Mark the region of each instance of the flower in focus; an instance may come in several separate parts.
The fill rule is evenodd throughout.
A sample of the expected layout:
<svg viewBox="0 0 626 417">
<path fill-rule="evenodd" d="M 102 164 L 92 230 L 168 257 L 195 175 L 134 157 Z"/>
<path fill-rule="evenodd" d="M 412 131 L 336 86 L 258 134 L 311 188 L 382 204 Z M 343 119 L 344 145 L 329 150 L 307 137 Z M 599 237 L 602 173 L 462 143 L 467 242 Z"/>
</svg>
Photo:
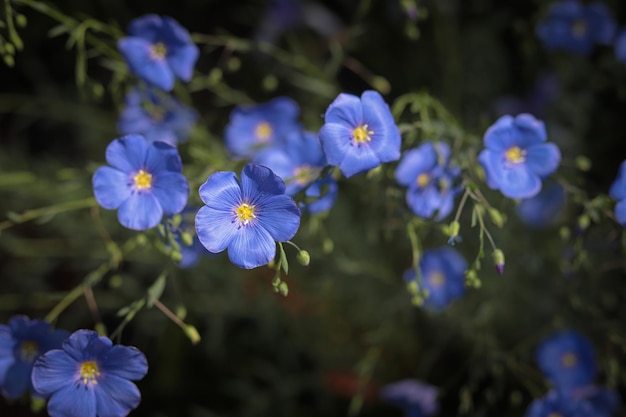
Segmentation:
<svg viewBox="0 0 626 417">
<path fill-rule="evenodd" d="M 339 166 L 343 174 L 347 177 L 372 169 L 385 162 L 390 162 L 399 159 L 400 155 L 401 136 L 388 106 L 378 92 L 369 90 L 363 93 L 360 98 L 350 94 L 340 94 L 327 109 L 325 115 L 325 123 L 320 130 L 319 135 L 326 158 L 330 165 Z"/>
<path fill-rule="evenodd" d="M 12 399 L 20 397 L 27 390 L 35 394 L 31 381 L 31 375 L 34 362 L 39 356 L 52 349 L 59 348 L 64 340 L 68 337 L 69 333 L 63 330 L 53 330 L 48 322 L 41 320 L 31 320 L 25 316 L 14 316 L 9 321 L 8 325 L 0 325 L 0 392 L 5 398 Z"/>
<path fill-rule="evenodd" d="M 484 143 L 486 147 L 479 155 L 479 161 L 485 171 L 487 184 L 490 188 L 499 190 L 506 196 L 510 198 L 529 198 L 538 194 L 541 189 L 541 180 L 552 173 L 558 168 L 561 157 L 558 147 L 552 143 L 546 143 L 547 136 L 544 123 L 529 114 L 521 114 L 515 117 L 507 115 L 500 118 L 487 130 L 484 136 Z"/>
<path fill-rule="evenodd" d="M 248 164 L 243 169 L 240 182 L 234 172 L 217 172 L 211 175 L 199 190 L 200 197 L 206 205 L 200 208 L 196 216 L 196 230 L 200 241 L 209 252 L 218 253 L 228 249 L 228 254 L 232 263 L 242 268 L 250 269 L 267 264 L 276 255 L 276 241 L 283 242 L 291 239 L 297 231 L 300 223 L 300 211 L 293 199 L 285 194 L 285 183 L 268 168 L 260 165 Z"/>
<path fill-rule="evenodd" d="M 439 249 L 424 251 L 420 260 L 419 265 L 421 277 L 421 282 L 418 282 L 418 287 L 427 291 L 428 295 L 425 299 L 425 305 L 433 308 L 437 310 L 441 310 L 454 300 L 462 296 L 465 292 L 465 282 L 464 273 L 467 268 L 467 263 L 461 254 L 454 249 L 449 247 L 444 247 Z M 416 282 L 417 278 L 414 269 L 409 269 L 404 273 L 403 278 L 406 283 Z"/>
<path fill-rule="evenodd" d="M 165 91 L 170 91 L 174 88 L 175 77 L 187 82 L 192 78 L 194 67 L 199 55 L 199 49 L 192 41 L 188 31 L 172 18 L 150 14 L 135 19 L 129 24 L 128 31 L 129 36 L 118 40 L 118 48 L 132 72 L 145 82 Z"/>
<path fill-rule="evenodd" d="M 439 410 L 439 405 L 437 401 L 437 388 L 433 386 L 410 379 L 406 379 L 384 386 L 381 390 L 381 397 L 387 401 L 396 405 L 404 409 L 406 417 L 426 417 L 436 415 Z"/>
<path fill-rule="evenodd" d="M 395 172 L 396 181 L 401 185 L 408 187 L 406 198 L 407 204 L 416 215 L 423 218 L 429 218 L 436 214 L 436 220 L 442 220 L 453 210 L 454 198 L 459 193 L 459 188 L 452 185 L 454 181 L 458 176 L 461 170 L 449 168 L 450 156 L 450 147 L 444 143 L 425 142 L 417 148 L 405 152 Z"/>
<path fill-rule="evenodd" d="M 148 142 L 162 141 L 175 146 L 179 143 L 185 142 L 187 137 L 198 117 L 197 113 L 192 109 L 184 105 L 172 96 L 158 93 L 151 89 L 144 91 L 134 87 L 125 97 L 125 107 L 121 114 L 117 124 L 117 129 L 122 135 L 135 134 L 142 134 Z"/>
<path fill-rule="evenodd" d="M 626 226 L 626 161 L 623 161 L 619 168 L 618 175 L 614 182 L 612 184 L 610 188 L 610 196 L 618 202 L 615 207 L 614 212 L 617 221 L 621 226 Z"/>
<path fill-rule="evenodd" d="M 164 142 L 154 142 L 150 144 L 140 135 L 133 134 L 111 141 L 106 150 L 106 160 L 109 165 L 98 168 L 94 174 L 92 181 L 96 200 L 105 209 L 118 209 L 118 219 L 123 226 L 135 230 L 145 230 L 156 226 L 161 220 L 164 214 L 169 216 L 181 212 L 185 207 L 189 192 L 189 187 L 186 179 L 182 173 L 182 164 L 176 148 Z"/>
<path fill-rule="evenodd" d="M 552 4 L 545 19 L 538 24 L 536 32 L 546 48 L 550 50 L 564 50 L 584 55 L 588 55 L 596 44 L 610 45 L 616 30 L 616 23 L 610 12 L 603 3 L 599 2 L 584 4 L 577 0 L 562 0 Z"/>
<path fill-rule="evenodd" d="M 590 416 L 597 417 L 610 417 L 610 413 L 604 413 L 602 409 L 595 409 L 591 403 L 586 401 L 574 399 L 565 393 L 557 391 L 551 391 L 546 395 L 539 399 L 534 400 L 527 409 L 524 417 L 586 417 Z"/>
<path fill-rule="evenodd" d="M 527 225 L 540 228 L 546 227 L 554 223 L 564 206 L 566 201 L 566 194 L 564 188 L 557 182 L 553 181 L 546 184 L 536 196 L 526 199 L 520 201 L 516 209 L 518 217 Z"/>
<path fill-rule="evenodd" d="M 569 391 L 592 384 L 597 371 L 594 351 L 590 341 L 574 330 L 557 333 L 543 340 L 536 350 L 536 360 L 540 369 L 556 388 L 563 391 Z"/>
<path fill-rule="evenodd" d="M 263 147 L 277 144 L 285 139 L 288 134 L 301 129 L 298 119 L 299 113 L 299 107 L 292 99 L 285 97 L 278 97 L 266 103 L 243 107 L 237 107 L 230 113 L 230 120 L 225 131 L 226 148 L 237 158 L 251 157 Z"/>
<path fill-rule="evenodd" d="M 106 416 L 117 417 L 125 416 L 139 405 L 141 398 L 139 390 L 132 381 L 140 380 L 146 375 L 148 368 L 146 357 L 137 348 L 111 344 L 111 340 L 90 330 L 77 330 L 65 341 L 60 349 L 51 350 L 40 357 L 34 364 L 31 382 L 38 393 L 49 397 L 48 412 L 51 417 L 77 416 L 86 417 Z"/>
</svg>

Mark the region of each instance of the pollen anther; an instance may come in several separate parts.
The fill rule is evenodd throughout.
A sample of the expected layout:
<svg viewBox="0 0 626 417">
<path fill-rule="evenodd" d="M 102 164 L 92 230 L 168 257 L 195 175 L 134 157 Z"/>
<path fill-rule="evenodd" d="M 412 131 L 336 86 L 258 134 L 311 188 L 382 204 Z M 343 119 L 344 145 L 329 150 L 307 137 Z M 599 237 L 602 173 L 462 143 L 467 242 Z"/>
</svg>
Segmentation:
<svg viewBox="0 0 626 417">
<path fill-rule="evenodd" d="M 167 47 L 162 42 L 158 42 L 158 43 L 153 44 L 150 49 L 150 54 L 153 59 L 164 59 L 167 53 Z"/>
<path fill-rule="evenodd" d="M 524 162 L 525 160 L 526 155 L 527 151 L 522 149 L 521 148 L 517 146 L 513 146 L 508 149 L 505 153 L 505 157 L 508 162 L 513 163 L 515 164 Z"/>
<path fill-rule="evenodd" d="M 268 141 L 273 133 L 273 129 L 272 127 L 268 122 L 262 121 L 256 125 L 255 132 L 255 134 L 257 138 L 260 142 L 264 142 Z"/>
<path fill-rule="evenodd" d="M 84 385 L 90 384 L 97 384 L 97 379 L 100 375 L 99 369 L 97 363 L 94 361 L 90 361 L 86 362 L 83 362 L 80 367 L 79 374 L 80 378 L 81 378 Z"/>
<path fill-rule="evenodd" d="M 242 223 L 243 225 L 247 225 L 252 219 L 256 218 L 254 206 L 250 205 L 246 203 L 242 203 L 236 210 L 236 214 L 238 218 Z"/>
<path fill-rule="evenodd" d="M 133 177 L 135 188 L 138 190 L 142 190 L 151 188 L 152 180 L 152 175 L 149 173 L 143 170 L 139 170 L 135 176 Z"/>
<path fill-rule="evenodd" d="M 369 125 L 365 124 L 359 126 L 353 130 L 352 135 L 353 133 L 353 138 L 356 143 L 363 143 L 371 141 L 371 137 L 374 133 L 374 131 L 368 130 L 368 126 Z"/>
</svg>

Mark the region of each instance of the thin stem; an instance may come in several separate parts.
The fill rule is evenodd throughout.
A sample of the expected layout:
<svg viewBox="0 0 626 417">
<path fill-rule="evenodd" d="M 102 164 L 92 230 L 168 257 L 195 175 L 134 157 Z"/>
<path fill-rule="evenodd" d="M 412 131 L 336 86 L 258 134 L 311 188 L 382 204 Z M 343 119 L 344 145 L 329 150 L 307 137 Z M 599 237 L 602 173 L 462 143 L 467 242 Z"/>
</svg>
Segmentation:
<svg viewBox="0 0 626 417">
<path fill-rule="evenodd" d="M 470 193 L 469 187 L 465 186 L 465 191 L 460 202 L 455 215 L 454 221 L 457 222 L 459 221 L 462 211 L 466 203 L 468 197 Z"/>
<path fill-rule="evenodd" d="M 40 217 L 54 215 L 65 212 L 97 206 L 96 198 L 90 197 L 85 199 L 63 203 L 55 205 L 25 211 L 22 214 L 14 215 L 13 219 L 0 222 L 0 232 L 9 228 L 16 224 L 22 223 L 36 219 Z"/>
<path fill-rule="evenodd" d="M 177 325 L 182 329 L 185 330 L 186 324 L 181 320 L 167 307 L 162 303 L 154 296 L 150 295 L 150 301 L 162 312 L 173 322 Z"/>
</svg>

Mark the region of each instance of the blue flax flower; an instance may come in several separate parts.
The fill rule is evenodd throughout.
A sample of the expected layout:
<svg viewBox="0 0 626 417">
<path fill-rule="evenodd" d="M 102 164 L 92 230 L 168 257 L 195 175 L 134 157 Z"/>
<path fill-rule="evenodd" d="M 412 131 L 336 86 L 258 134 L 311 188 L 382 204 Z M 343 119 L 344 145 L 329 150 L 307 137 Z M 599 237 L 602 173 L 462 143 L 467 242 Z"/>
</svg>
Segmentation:
<svg viewBox="0 0 626 417">
<path fill-rule="evenodd" d="M 291 239 L 297 231 L 300 223 L 300 211 L 293 199 L 285 194 L 285 183 L 268 168 L 260 165 L 248 164 L 243 169 L 240 182 L 234 172 L 217 172 L 211 175 L 199 190 L 200 197 L 206 205 L 200 208 L 196 216 L 196 230 L 200 241 L 209 252 L 217 253 L 227 249 L 231 262 L 242 268 L 250 269 L 267 264 L 276 254 L 276 241 L 283 242 Z"/>
<path fill-rule="evenodd" d="M 335 179 L 331 175 L 327 175 L 313 182 L 305 191 L 306 202 L 300 204 L 302 209 L 312 214 L 322 213 L 330 210 L 333 206 L 336 200 L 338 192 L 338 185 Z"/>
<path fill-rule="evenodd" d="M 626 29 L 621 29 L 615 39 L 614 45 L 615 51 L 615 55 L 616 59 L 622 63 L 626 64 Z"/>
<path fill-rule="evenodd" d="M 509 115 L 501 116 L 486 132 L 484 136 L 484 143 L 486 147 L 479 155 L 478 159 L 485 171 L 487 184 L 490 188 L 499 190 L 506 196 L 510 198 L 531 198 L 540 192 L 542 179 L 553 173 L 559 166 L 561 156 L 558 147 L 552 143 L 546 143 L 547 137 L 544 123 L 529 114 L 521 114 L 515 117 Z"/>
<path fill-rule="evenodd" d="M 302 129 L 297 119 L 299 115 L 299 107 L 292 99 L 285 97 L 278 97 L 266 103 L 255 105 L 235 108 L 230 115 L 230 120 L 225 130 L 225 136 L 226 146 L 233 156 L 241 158 L 251 157 L 264 147 L 278 144 L 284 140 L 289 133 Z"/>
<path fill-rule="evenodd" d="M 516 209 L 518 217 L 526 224 L 533 227 L 541 228 L 549 226 L 555 222 L 565 205 L 566 199 L 566 194 L 564 188 L 556 181 L 546 183 L 540 192 L 535 196 L 528 199 L 521 200 Z"/>
<path fill-rule="evenodd" d="M 382 163 L 398 160 L 400 156 L 401 137 L 390 110 L 380 94 L 375 91 L 366 91 L 359 97 L 349 94 L 340 94 L 331 104 L 325 112 L 325 123 L 320 130 L 319 135 L 326 158 L 330 165 L 340 167 L 342 173 L 347 177 L 369 170 L 378 166 Z"/>
<path fill-rule="evenodd" d="M 537 34 L 547 49 L 552 50 L 560 49 L 583 55 L 588 55 L 596 44 L 609 45 L 613 40 L 616 29 L 616 23 L 610 12 L 603 3 L 599 2 L 584 4 L 577 0 L 563 0 L 552 4 L 545 19 L 539 23 L 536 30 Z"/>
<path fill-rule="evenodd" d="M 163 216 L 177 214 L 184 209 L 189 193 L 189 187 L 186 179 L 182 173 L 182 164 L 177 149 L 163 142 L 154 142 L 149 145 L 142 136 L 133 134 L 111 141 L 106 150 L 106 160 L 109 165 L 97 169 L 92 180 L 96 201 L 106 209 L 118 209 L 118 219 L 123 226 L 135 230 L 145 230 L 156 226 L 161 220 Z"/>
<path fill-rule="evenodd" d="M 606 413 L 606 410 L 601 408 L 595 408 L 593 404 L 587 401 L 577 399 L 573 398 L 566 393 L 557 391 L 551 391 L 543 397 L 532 402 L 527 409 L 524 417 L 553 417 L 557 416 L 562 417 L 610 417 L 612 413 Z"/>
<path fill-rule="evenodd" d="M 386 400 L 404 409 L 405 413 L 405 417 L 426 417 L 436 415 L 439 410 L 439 405 L 437 401 L 437 388 L 427 384 L 410 379 L 406 379 L 384 386 L 381 391 L 381 397 Z"/>
<path fill-rule="evenodd" d="M 52 330 L 50 323 L 40 320 L 31 320 L 25 316 L 15 316 L 9 320 L 8 325 L 0 325 L 0 392 L 5 398 L 14 399 L 19 397 L 27 390 L 35 394 L 31 381 L 31 376 L 33 364 L 38 357 L 49 350 L 59 348 L 64 340 L 68 337 L 69 333 L 63 330 Z"/>
<path fill-rule="evenodd" d="M 621 402 L 618 392 L 614 390 L 593 385 L 575 390 L 571 393 L 571 397 L 576 400 L 588 402 L 597 414 L 593 415 L 601 415 L 612 416 L 619 409 Z"/>
<path fill-rule="evenodd" d="M 619 202 L 616 204 L 614 211 L 617 222 L 622 226 L 626 226 L 626 161 L 623 161 L 619 168 L 618 175 L 614 182 L 612 184 L 610 188 L 610 194 L 612 198 Z"/>
<path fill-rule="evenodd" d="M 571 330 L 554 334 L 543 340 L 538 347 L 536 353 L 536 360 L 540 369 L 557 390 L 569 391 L 592 384 L 597 372 L 594 350 L 590 341 L 575 331 Z"/>
<path fill-rule="evenodd" d="M 111 344 L 111 340 L 90 330 L 77 330 L 63 344 L 61 349 L 52 350 L 43 355 L 35 362 L 32 375 L 32 381 L 36 391 L 49 398 L 48 412 L 51 417 L 79 416 L 84 417 L 123 417 L 139 405 L 141 398 L 139 390 L 133 382 L 141 379 L 146 375 L 148 368 L 146 357 L 137 348 Z"/>
<path fill-rule="evenodd" d="M 405 152 L 395 172 L 395 176 L 398 183 L 408 188 L 406 195 L 407 204 L 416 215 L 423 218 L 430 218 L 436 213 L 436 220 L 442 220 L 453 210 L 454 198 L 459 192 L 459 187 L 453 186 L 453 182 L 458 176 L 460 172 L 459 168 L 454 169 L 449 166 L 450 158 L 450 147 L 444 143 L 425 142 L 417 148 Z"/>
<path fill-rule="evenodd" d="M 197 113 L 192 109 L 184 105 L 172 96 L 158 93 L 152 89 L 144 90 L 133 88 L 125 97 L 125 107 L 121 114 L 117 124 L 117 129 L 122 135 L 135 134 L 142 134 L 148 142 L 162 141 L 175 146 L 179 143 L 185 142 L 198 117 Z"/>
<path fill-rule="evenodd" d="M 419 265 L 422 281 L 418 288 L 428 290 L 428 295 L 425 300 L 425 305 L 436 310 L 440 310 L 446 307 L 449 303 L 462 296 L 465 292 L 465 282 L 464 273 L 467 268 L 467 263 L 461 254 L 454 249 L 449 247 L 444 247 L 433 250 L 425 250 L 420 260 Z M 406 283 L 410 283 L 416 280 L 415 269 L 409 269 L 404 273 L 403 278 Z"/>
<path fill-rule="evenodd" d="M 130 69 L 135 74 L 143 81 L 164 91 L 172 91 L 176 77 L 186 82 L 192 78 L 194 67 L 199 55 L 199 49 L 192 41 L 188 31 L 172 18 L 150 14 L 134 19 L 129 25 L 128 32 L 129 36 L 118 40 L 118 48 Z"/>
</svg>

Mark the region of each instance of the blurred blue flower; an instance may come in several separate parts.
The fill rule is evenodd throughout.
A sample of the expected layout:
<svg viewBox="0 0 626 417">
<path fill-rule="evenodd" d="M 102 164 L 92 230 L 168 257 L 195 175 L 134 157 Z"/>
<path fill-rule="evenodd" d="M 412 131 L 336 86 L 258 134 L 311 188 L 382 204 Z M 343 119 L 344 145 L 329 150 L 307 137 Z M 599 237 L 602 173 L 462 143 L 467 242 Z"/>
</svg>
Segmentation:
<svg viewBox="0 0 626 417">
<path fill-rule="evenodd" d="M 260 165 L 248 164 L 243 169 L 240 182 L 234 172 L 217 172 L 211 175 L 199 190 L 200 197 L 206 205 L 200 208 L 196 216 L 196 230 L 200 241 L 209 252 L 218 253 L 228 249 L 228 254 L 232 263 L 242 268 L 250 269 L 267 264 L 276 255 L 276 241 L 283 242 L 291 239 L 297 231 L 300 223 L 300 211 L 293 199 L 285 194 L 285 183 L 268 168 Z"/>
<path fill-rule="evenodd" d="M 610 196 L 618 202 L 614 210 L 615 216 L 618 223 L 623 226 L 626 226 L 626 161 L 623 161 L 620 166 L 617 177 L 610 187 Z"/>
<path fill-rule="evenodd" d="M 156 226 L 161 220 L 164 214 L 168 216 L 182 212 L 186 204 L 189 192 L 189 187 L 186 179 L 183 175 L 181 159 L 175 147 L 163 142 L 154 142 L 150 144 L 140 135 L 133 134 L 111 141 L 106 150 L 106 160 L 109 165 L 98 168 L 94 174 L 92 181 L 96 200 L 105 209 L 118 209 L 118 219 L 123 226 L 135 230 L 145 230 Z"/>
<path fill-rule="evenodd" d="M 537 34 L 547 49 L 552 50 L 560 49 L 584 55 L 588 55 L 596 44 L 610 45 L 613 40 L 617 26 L 613 16 L 603 3 L 599 2 L 584 4 L 577 0 L 562 0 L 552 4 L 545 19 L 539 23 L 536 30 Z"/>
<path fill-rule="evenodd" d="M 570 395 L 576 400 L 582 400 L 588 402 L 596 413 L 594 415 L 601 415 L 612 416 L 617 411 L 621 404 L 618 392 L 614 390 L 591 385 L 583 388 L 574 390 Z"/>
<path fill-rule="evenodd" d="M 425 299 L 425 305 L 439 311 L 456 299 L 462 296 L 465 292 L 465 282 L 464 273 L 467 268 L 467 263 L 461 254 L 454 249 L 449 247 L 444 247 L 433 250 L 425 250 L 423 253 L 419 263 L 420 272 L 422 280 L 418 285 L 419 289 L 424 289 L 428 291 L 428 295 Z M 404 273 L 403 278 L 406 283 L 414 282 L 417 278 L 414 269 L 409 269 Z"/>
<path fill-rule="evenodd" d="M 25 316 L 14 316 L 9 320 L 8 325 L 0 325 L 0 392 L 5 398 L 12 399 L 18 398 L 27 390 L 35 394 L 31 381 L 31 375 L 34 362 L 39 356 L 52 349 L 59 348 L 64 340 L 68 337 L 69 333 L 63 330 L 53 330 L 48 322 L 41 320 L 31 320 Z"/>
<path fill-rule="evenodd" d="M 543 185 L 541 190 L 536 196 L 526 199 L 520 201 L 516 209 L 517 214 L 524 223 L 530 226 L 541 228 L 546 227 L 554 223 L 564 207 L 566 200 L 566 194 L 564 189 L 557 181 L 551 181 Z"/>
<path fill-rule="evenodd" d="M 426 417 L 436 415 L 439 410 L 439 405 L 437 401 L 437 388 L 433 386 L 411 379 L 406 379 L 384 386 L 381 390 L 380 394 L 383 399 L 404 409 L 406 417 Z"/>
<path fill-rule="evenodd" d="M 325 112 L 325 123 L 320 130 L 319 135 L 326 158 L 330 165 L 339 166 L 343 174 L 347 177 L 372 169 L 385 162 L 390 162 L 399 159 L 400 155 L 401 136 L 388 106 L 378 92 L 372 90 L 363 92 L 360 98 L 356 96 L 342 93 L 331 104 Z"/>
<path fill-rule="evenodd" d="M 611 414 L 606 413 L 601 409 L 594 409 L 593 405 L 589 402 L 575 399 L 565 393 L 556 391 L 551 391 L 543 397 L 532 402 L 527 409 L 524 417 L 553 417 L 557 416 L 562 417 L 610 417 Z"/>
<path fill-rule="evenodd" d="M 551 174 L 558 168 L 561 157 L 558 147 L 552 143 L 546 143 L 547 137 L 544 123 L 529 114 L 521 114 L 515 117 L 508 115 L 502 116 L 487 130 L 484 136 L 484 143 L 486 147 L 479 155 L 478 159 L 485 171 L 487 184 L 491 189 L 498 189 L 506 196 L 510 198 L 529 198 L 538 194 L 541 188 L 541 180 Z"/>
<path fill-rule="evenodd" d="M 622 63 L 626 64 L 626 28 L 620 30 L 616 36 L 614 44 L 615 52 L 616 59 Z"/>
<path fill-rule="evenodd" d="M 140 393 L 133 381 L 142 379 L 147 374 L 148 366 L 144 353 L 133 347 L 112 344 L 111 340 L 90 330 L 77 330 L 63 344 L 61 349 L 52 350 L 44 354 L 35 362 L 32 375 L 32 380 L 35 390 L 46 397 L 50 396 L 48 404 L 48 412 L 51 417 L 63 417 L 70 416 L 93 417 L 100 416 L 123 417 L 138 406 L 141 398 Z"/>
<path fill-rule="evenodd" d="M 440 142 L 425 142 L 417 148 L 405 152 L 395 172 L 396 181 L 401 185 L 409 187 L 406 194 L 407 204 L 416 215 L 423 218 L 430 218 L 437 212 L 436 221 L 442 220 L 453 210 L 454 198 L 461 189 L 453 185 L 460 172 L 458 168 L 449 167 L 450 159 L 450 149 L 447 144 Z"/>
<path fill-rule="evenodd" d="M 170 91 L 174 88 L 175 77 L 187 82 L 192 78 L 194 67 L 199 55 L 199 49 L 192 41 L 188 31 L 175 20 L 169 17 L 162 17 L 154 14 L 150 14 L 134 19 L 129 25 L 128 32 L 129 36 L 118 40 L 118 49 L 127 63 L 132 73 L 145 82 L 165 91 Z"/>
<path fill-rule="evenodd" d="M 197 113 L 192 109 L 184 105 L 172 96 L 158 93 L 152 89 L 144 90 L 134 88 L 125 96 L 125 107 L 121 114 L 117 124 L 117 129 L 123 136 L 134 133 L 143 135 L 148 142 L 162 141 L 175 146 L 179 143 L 185 142 L 198 117 Z"/>
<path fill-rule="evenodd" d="M 553 384 L 555 388 L 566 392 L 592 384 L 597 372 L 594 350 L 590 341 L 574 330 L 570 330 L 556 333 L 543 340 L 538 347 L 536 353 L 536 361 L 539 367 L 549 381 Z"/>
<path fill-rule="evenodd" d="M 211 255 L 200 242 L 197 236 L 194 223 L 191 216 L 195 217 L 198 208 L 186 207 L 181 214 L 180 222 L 177 224 L 172 221 L 172 219 L 168 220 L 169 230 L 179 249 L 181 256 L 178 266 L 185 269 L 191 268 L 197 264 L 203 255 Z M 191 238 L 191 243 L 189 246 L 187 238 L 182 238 L 184 234 Z"/>
<path fill-rule="evenodd" d="M 316 214 L 328 211 L 332 208 L 336 200 L 338 192 L 338 185 L 335 179 L 331 175 L 327 175 L 313 182 L 305 191 L 306 203 L 301 203 L 300 207 L 312 214 Z"/>
<path fill-rule="evenodd" d="M 299 107 L 292 99 L 285 97 L 278 97 L 266 103 L 236 108 L 231 112 L 230 120 L 225 130 L 226 148 L 237 158 L 251 157 L 264 147 L 280 143 L 292 132 L 300 131 L 301 127 L 298 121 L 299 113 Z"/>
</svg>

